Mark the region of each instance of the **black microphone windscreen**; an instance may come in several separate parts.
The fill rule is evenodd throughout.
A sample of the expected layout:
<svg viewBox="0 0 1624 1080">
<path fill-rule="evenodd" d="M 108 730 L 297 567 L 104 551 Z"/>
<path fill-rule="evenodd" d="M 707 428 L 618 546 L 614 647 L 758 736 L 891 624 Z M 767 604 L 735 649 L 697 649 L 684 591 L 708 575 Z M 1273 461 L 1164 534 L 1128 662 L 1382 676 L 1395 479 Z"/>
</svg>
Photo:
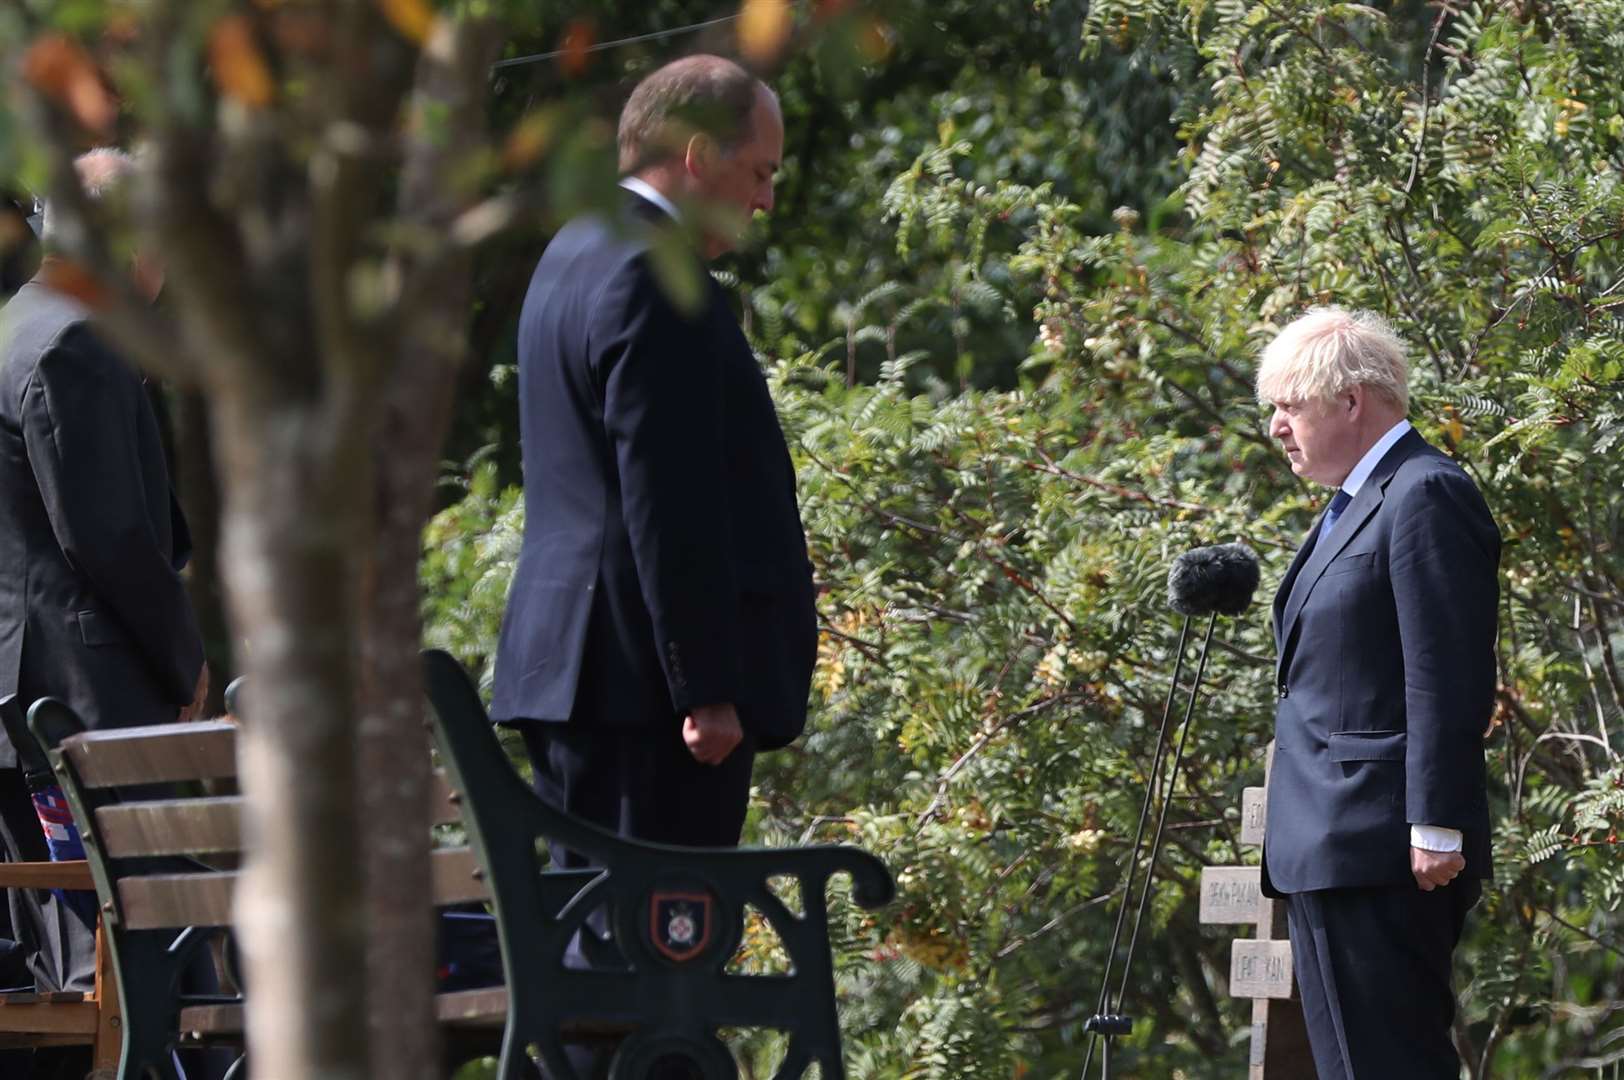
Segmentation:
<svg viewBox="0 0 1624 1080">
<path fill-rule="evenodd" d="M 1256 554 L 1243 544 L 1225 544 L 1193 549 L 1177 557 L 1168 575 L 1168 597 L 1170 605 L 1181 614 L 1197 615 L 1215 612 L 1227 615 L 1238 615 L 1246 609 L 1260 581 L 1260 568 Z"/>
</svg>

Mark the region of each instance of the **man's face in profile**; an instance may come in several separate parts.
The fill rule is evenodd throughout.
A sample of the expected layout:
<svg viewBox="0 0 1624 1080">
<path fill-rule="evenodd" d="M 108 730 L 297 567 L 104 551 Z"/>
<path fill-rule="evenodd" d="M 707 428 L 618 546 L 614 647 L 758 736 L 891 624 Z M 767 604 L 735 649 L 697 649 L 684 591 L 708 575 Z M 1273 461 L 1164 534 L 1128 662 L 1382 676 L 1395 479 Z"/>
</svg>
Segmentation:
<svg viewBox="0 0 1624 1080">
<path fill-rule="evenodd" d="M 696 193 L 712 219 L 706 235 L 707 256 L 712 258 L 736 248 L 754 214 L 771 212 L 774 204 L 773 192 L 776 175 L 781 163 L 784 138 L 783 122 L 776 98 L 764 87 L 760 87 L 750 119 L 750 130 L 746 139 L 731 150 L 715 149 L 707 157 L 705 170 L 698 180 Z"/>
</svg>

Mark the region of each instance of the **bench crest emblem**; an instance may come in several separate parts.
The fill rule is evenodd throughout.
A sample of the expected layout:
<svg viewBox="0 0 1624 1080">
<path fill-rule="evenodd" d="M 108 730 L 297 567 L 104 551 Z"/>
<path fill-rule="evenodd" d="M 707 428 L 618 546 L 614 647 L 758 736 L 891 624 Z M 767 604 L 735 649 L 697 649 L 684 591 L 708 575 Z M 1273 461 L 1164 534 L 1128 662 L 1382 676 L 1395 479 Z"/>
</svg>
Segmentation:
<svg viewBox="0 0 1624 1080">
<path fill-rule="evenodd" d="M 714 925 L 714 901 L 708 893 L 689 891 L 657 891 L 652 894 L 650 909 L 650 933 L 652 944 L 661 955 L 675 963 L 685 963 L 704 953 L 712 940 Z"/>
</svg>

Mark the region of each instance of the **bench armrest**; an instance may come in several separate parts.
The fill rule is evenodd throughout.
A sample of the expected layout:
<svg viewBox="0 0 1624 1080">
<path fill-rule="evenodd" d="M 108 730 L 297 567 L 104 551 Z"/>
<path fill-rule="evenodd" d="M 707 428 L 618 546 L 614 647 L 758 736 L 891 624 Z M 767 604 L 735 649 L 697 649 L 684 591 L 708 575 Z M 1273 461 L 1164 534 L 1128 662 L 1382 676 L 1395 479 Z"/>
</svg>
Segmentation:
<svg viewBox="0 0 1624 1080">
<path fill-rule="evenodd" d="M 92 891 L 96 888 L 87 863 L 84 859 L 55 862 L 32 862 L 0 863 L 0 888 L 59 889 Z"/>
</svg>

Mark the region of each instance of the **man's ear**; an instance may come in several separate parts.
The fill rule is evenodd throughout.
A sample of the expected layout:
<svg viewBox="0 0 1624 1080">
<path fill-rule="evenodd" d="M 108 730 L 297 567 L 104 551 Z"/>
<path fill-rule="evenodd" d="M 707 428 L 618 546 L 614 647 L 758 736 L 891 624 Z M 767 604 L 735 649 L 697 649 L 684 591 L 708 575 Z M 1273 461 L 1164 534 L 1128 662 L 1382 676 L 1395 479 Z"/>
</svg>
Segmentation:
<svg viewBox="0 0 1624 1080">
<path fill-rule="evenodd" d="M 684 151 L 684 166 L 689 175 L 699 178 L 706 176 L 711 169 L 717 150 L 714 140 L 702 133 L 696 133 L 689 138 Z"/>
</svg>

